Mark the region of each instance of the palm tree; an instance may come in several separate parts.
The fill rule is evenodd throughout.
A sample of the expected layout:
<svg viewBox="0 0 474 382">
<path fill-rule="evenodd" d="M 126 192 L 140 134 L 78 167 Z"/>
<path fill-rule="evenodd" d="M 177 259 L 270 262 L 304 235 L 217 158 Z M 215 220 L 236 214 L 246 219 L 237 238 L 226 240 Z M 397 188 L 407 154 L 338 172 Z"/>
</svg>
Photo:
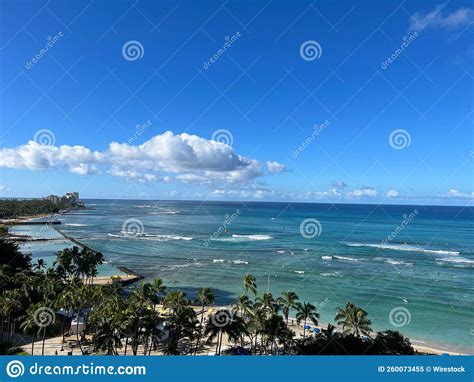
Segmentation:
<svg viewBox="0 0 474 382">
<path fill-rule="evenodd" d="M 178 343 L 183 338 L 188 338 L 192 341 L 195 337 L 195 331 L 198 323 L 195 310 L 190 306 L 190 302 L 186 297 L 185 293 L 181 291 L 173 291 L 168 294 L 164 300 L 163 305 L 164 308 L 169 310 L 170 314 L 168 318 L 169 326 L 169 338 L 166 350 L 166 354 L 179 354 Z"/>
<path fill-rule="evenodd" d="M 41 271 L 42 270 L 46 267 L 46 264 L 44 259 L 38 259 L 34 265 L 33 266 L 33 270 L 37 271 Z"/>
<path fill-rule="evenodd" d="M 157 299 L 153 301 L 154 303 L 154 307 L 156 307 L 156 303 L 157 303 L 161 302 L 166 292 L 166 287 L 163 282 L 164 281 L 160 278 L 155 278 L 152 284 L 152 289 L 154 293 L 156 298 Z"/>
<path fill-rule="evenodd" d="M 257 292 L 257 287 L 256 280 L 255 276 L 254 276 L 250 274 L 246 274 L 243 281 L 244 283 L 244 293 L 247 294 L 250 290 L 255 296 Z"/>
<path fill-rule="evenodd" d="M 305 339 L 306 325 L 308 320 L 310 320 L 314 325 L 318 325 L 318 323 L 317 319 L 319 318 L 319 314 L 316 310 L 315 306 L 309 303 L 305 302 L 303 304 L 301 303 L 297 303 L 296 307 L 297 311 L 296 316 L 297 324 L 300 324 L 301 321 L 304 321 L 304 326 L 303 339 Z"/>
<path fill-rule="evenodd" d="M 286 323 L 286 325 L 288 325 L 289 315 L 289 313 L 291 309 L 296 307 L 299 298 L 295 292 L 290 291 L 282 292 L 282 296 L 278 298 L 277 302 L 281 306 L 284 316 Z"/>
<path fill-rule="evenodd" d="M 67 288 L 57 297 L 56 302 L 56 306 L 60 311 L 63 310 L 61 328 L 62 326 L 62 343 L 65 343 L 65 323 L 66 319 L 69 314 L 70 310 L 74 308 L 75 304 L 74 291 L 69 288 Z"/>
<path fill-rule="evenodd" d="M 253 304 L 251 313 L 250 320 L 247 325 L 249 329 L 249 334 L 252 345 L 256 353 L 257 349 L 258 337 L 260 335 L 261 342 L 260 353 L 262 353 L 262 349 L 264 341 L 263 340 L 264 335 L 263 331 L 266 320 L 268 316 L 268 312 L 261 303 L 257 303 Z"/>
<path fill-rule="evenodd" d="M 79 256 L 79 248 L 75 246 L 72 248 L 66 248 L 56 254 L 56 259 L 53 264 L 56 268 L 59 273 L 66 279 L 75 271 L 74 266 L 74 258 Z"/>
<path fill-rule="evenodd" d="M 207 288 L 200 288 L 198 291 L 197 299 L 201 305 L 202 307 L 200 323 L 200 328 L 202 329 L 205 309 L 206 304 L 207 305 L 212 305 L 214 302 L 214 296 L 213 292 L 211 288 L 205 287 Z M 200 330 L 199 329 L 200 332 L 197 339 L 195 349 L 195 355 L 197 352 L 200 341 L 201 334 L 202 330 Z"/>
<path fill-rule="evenodd" d="M 335 320 L 338 325 L 342 325 L 343 331 L 344 334 L 351 333 L 358 337 L 361 335 L 359 334 L 369 335 L 372 330 L 370 326 L 371 322 L 367 317 L 368 313 L 363 309 L 356 306 L 349 301 L 344 309 L 340 308 L 336 309 L 337 313 L 335 317 Z"/>
<path fill-rule="evenodd" d="M 20 292 L 16 289 L 12 290 L 5 291 L 3 295 L 5 307 L 5 310 L 7 318 L 7 340 L 9 342 L 12 329 L 12 315 L 13 315 L 22 308 L 22 304 L 20 302 Z"/>
<path fill-rule="evenodd" d="M 276 314 L 274 314 L 265 321 L 263 326 L 262 333 L 265 339 L 266 346 L 270 345 L 270 354 L 273 354 L 275 347 L 277 350 L 278 355 L 278 342 L 284 344 L 286 349 L 290 342 L 292 342 L 294 334 L 288 327 L 282 317 Z"/>
<path fill-rule="evenodd" d="M 205 287 L 207 288 L 201 288 L 198 290 L 198 294 L 197 298 L 200 303 L 202 307 L 201 318 L 200 324 L 202 326 L 204 314 L 204 310 L 206 305 L 212 305 L 214 302 L 214 296 L 213 292 L 211 288 Z"/>
<path fill-rule="evenodd" d="M 240 316 L 244 319 L 249 315 L 250 315 L 253 303 L 247 295 L 243 294 L 244 295 L 239 296 L 232 306 L 232 309 L 234 313 L 239 313 Z"/>
<path fill-rule="evenodd" d="M 21 321 L 20 328 L 23 329 L 24 334 L 32 333 L 32 340 L 31 355 L 34 355 L 34 351 L 35 337 L 39 333 L 40 329 L 37 323 L 37 318 L 36 313 L 39 306 L 37 305 L 33 305 L 28 308 L 25 315 L 21 317 L 22 323 Z"/>
<path fill-rule="evenodd" d="M 260 305 L 268 317 L 272 315 L 277 312 L 278 308 L 278 305 L 273 296 L 270 292 L 265 292 L 262 297 L 257 297 L 255 301 L 255 305 Z"/>
<path fill-rule="evenodd" d="M 95 327 L 94 334 L 92 340 L 94 347 L 94 351 L 100 350 L 105 351 L 107 355 L 117 355 L 117 349 L 122 347 L 121 339 L 120 324 L 120 320 L 118 319 L 118 315 L 110 311 L 106 315 L 102 315 L 98 319 L 94 326 Z"/>
<path fill-rule="evenodd" d="M 247 331 L 245 323 L 241 317 L 235 316 L 236 317 L 229 316 L 229 312 L 224 309 L 220 309 L 206 322 L 205 335 L 208 335 L 208 342 L 212 342 L 217 337 L 215 354 L 220 356 L 222 346 L 223 336 L 226 335 L 230 341 L 236 341 L 243 335 L 247 334 Z M 230 317 L 224 324 L 220 322 L 220 317 L 224 317 Z"/>
</svg>

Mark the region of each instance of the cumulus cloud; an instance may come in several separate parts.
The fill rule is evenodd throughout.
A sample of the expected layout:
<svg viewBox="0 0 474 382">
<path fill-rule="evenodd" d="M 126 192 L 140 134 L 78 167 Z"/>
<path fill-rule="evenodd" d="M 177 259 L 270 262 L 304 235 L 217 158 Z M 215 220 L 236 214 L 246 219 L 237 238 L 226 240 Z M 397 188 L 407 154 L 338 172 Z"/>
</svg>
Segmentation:
<svg viewBox="0 0 474 382">
<path fill-rule="evenodd" d="M 386 196 L 390 198 L 395 198 L 399 196 L 399 192 L 395 189 L 391 189 L 387 191 Z"/>
<path fill-rule="evenodd" d="M 275 161 L 267 161 L 267 165 L 268 171 L 272 174 L 279 173 L 285 170 L 285 165 L 282 164 Z"/>
<path fill-rule="evenodd" d="M 348 185 L 344 182 L 341 180 L 334 180 L 331 185 L 333 188 L 338 189 L 342 189 L 347 187 Z"/>
<path fill-rule="evenodd" d="M 210 183 L 214 182 L 235 183 L 249 182 L 263 175 L 262 165 L 259 161 L 239 155 L 230 146 L 223 143 L 205 139 L 195 135 L 183 134 L 174 135 L 170 130 L 162 134 L 157 135 L 140 145 L 135 146 L 127 143 L 111 142 L 107 150 L 101 152 L 92 150 L 83 146 L 53 146 L 43 145 L 33 141 L 15 148 L 6 148 L 0 149 L 0 167 L 15 168 L 23 168 L 35 170 L 58 169 L 62 168 L 79 175 L 93 174 L 103 171 L 115 176 L 142 181 L 170 181 L 170 176 L 174 175 L 177 180 L 184 182 L 193 182 Z M 275 173 L 284 171 L 284 165 L 270 161 L 266 163 L 270 172 Z"/>
<path fill-rule="evenodd" d="M 425 13 L 421 12 L 417 12 L 410 17 L 410 22 L 409 31 L 412 32 L 430 28 L 440 28 L 451 29 L 451 30 L 467 26 L 474 21 L 474 10 L 469 8 L 460 8 L 450 13 L 444 12 L 443 10 L 447 4 L 442 4 L 437 6 L 432 10 Z"/>
<path fill-rule="evenodd" d="M 446 194 L 442 195 L 443 197 L 461 199 L 470 199 L 474 198 L 474 192 L 468 193 L 463 193 L 456 189 L 450 189 Z"/>
<path fill-rule="evenodd" d="M 355 189 L 347 193 L 346 196 L 350 198 L 369 197 L 376 197 L 378 193 L 376 189 L 371 187 L 364 187 L 359 189 Z"/>
</svg>

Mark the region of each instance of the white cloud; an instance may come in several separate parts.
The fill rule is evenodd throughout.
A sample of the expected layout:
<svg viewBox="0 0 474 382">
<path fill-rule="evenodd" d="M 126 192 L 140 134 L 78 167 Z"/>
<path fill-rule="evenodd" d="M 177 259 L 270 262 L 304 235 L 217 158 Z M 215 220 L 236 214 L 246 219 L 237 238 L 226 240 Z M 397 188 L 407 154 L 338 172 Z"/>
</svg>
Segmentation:
<svg viewBox="0 0 474 382">
<path fill-rule="evenodd" d="M 71 165 L 69 169 L 72 173 L 75 173 L 80 175 L 84 175 L 97 174 L 98 170 L 96 166 L 94 165 L 90 165 L 86 163 L 80 163 L 77 165 Z"/>
<path fill-rule="evenodd" d="M 367 197 L 376 197 L 378 193 L 377 194 L 377 190 L 371 187 L 366 187 L 359 189 L 355 189 L 350 192 L 346 193 L 346 196 L 350 198 Z"/>
<path fill-rule="evenodd" d="M 210 183 L 214 182 L 231 183 L 242 183 L 249 182 L 263 175 L 262 165 L 259 161 L 236 154 L 231 147 L 223 143 L 205 139 L 195 135 L 183 134 L 176 135 L 169 131 L 162 134 L 157 135 L 140 145 L 136 146 L 125 143 L 112 142 L 104 152 L 94 151 L 82 146 L 48 146 L 31 141 L 24 145 L 14 148 L 6 148 L 0 149 L 0 167 L 15 168 L 23 168 L 35 170 L 56 169 L 64 168 L 74 173 L 81 175 L 96 173 L 103 170 L 115 176 L 142 181 L 171 181 L 170 174 L 175 174 L 177 179 L 183 182 L 193 182 Z M 276 162 L 266 162 L 270 172 L 278 172 L 284 170 L 284 166 Z"/>
<path fill-rule="evenodd" d="M 235 199 L 263 199 L 263 198 L 277 195 L 277 193 L 272 189 L 255 186 L 254 187 L 244 188 L 219 189 L 214 190 L 212 194 L 215 196 L 220 197 L 222 196 L 231 197 Z"/>
<path fill-rule="evenodd" d="M 279 173 L 285 170 L 285 165 L 282 164 L 275 161 L 267 161 L 267 165 L 268 171 L 272 174 Z"/>
<path fill-rule="evenodd" d="M 410 21 L 409 32 L 414 32 L 429 28 L 439 28 L 454 29 L 467 26 L 474 21 L 474 10 L 469 8 L 460 8 L 450 13 L 443 13 L 443 9 L 445 8 L 445 3 L 437 6 L 432 10 L 425 13 L 421 12 L 417 12 L 410 17 Z"/>
<path fill-rule="evenodd" d="M 451 189 L 445 194 L 441 196 L 449 198 L 465 199 L 469 199 L 474 198 L 474 192 L 468 193 L 463 193 L 456 189 Z"/>
<path fill-rule="evenodd" d="M 347 187 L 347 184 L 341 180 L 334 180 L 331 186 L 334 188 L 338 189 L 342 189 Z"/>
<path fill-rule="evenodd" d="M 399 192 L 395 189 L 391 189 L 387 191 L 386 196 L 390 198 L 395 198 L 399 196 Z"/>
</svg>

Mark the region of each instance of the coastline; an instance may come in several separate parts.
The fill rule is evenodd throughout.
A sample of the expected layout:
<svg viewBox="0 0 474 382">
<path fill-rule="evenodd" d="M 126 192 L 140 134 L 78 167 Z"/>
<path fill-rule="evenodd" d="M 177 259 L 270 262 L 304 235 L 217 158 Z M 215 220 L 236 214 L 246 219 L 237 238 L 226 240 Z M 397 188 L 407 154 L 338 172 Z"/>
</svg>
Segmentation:
<svg viewBox="0 0 474 382">
<path fill-rule="evenodd" d="M 49 225 L 59 234 L 65 239 L 78 246 L 87 249 L 96 254 L 98 251 L 59 230 L 56 226 L 62 224 L 62 222 L 57 220 L 53 221 L 35 221 L 32 219 L 49 219 L 56 214 L 32 214 L 30 215 L 24 215 L 11 219 L 0 221 L 0 224 L 3 224 L 7 226 L 18 225 Z M 144 279 L 144 276 L 135 271 L 123 266 L 113 266 L 126 275 L 119 275 L 121 285 L 126 286 Z M 7 236 L 9 239 L 19 243 L 32 242 L 47 242 L 56 241 L 59 239 L 51 238 L 33 238 L 32 236 L 21 234 L 13 234 L 8 232 Z M 105 285 L 113 283 L 111 276 L 99 276 L 95 277 L 93 283 L 95 285 Z M 74 209 L 69 209 L 58 213 L 63 216 Z"/>
<path fill-rule="evenodd" d="M 439 355 L 443 354 L 458 355 L 464 355 L 468 353 L 455 352 L 450 350 L 443 350 L 443 346 L 431 345 L 429 343 L 420 345 L 412 343 L 413 348 L 419 352 L 426 354 L 435 354 Z M 115 268 L 128 275 L 124 277 L 123 276 L 121 281 L 124 286 L 144 279 L 144 277 L 138 273 L 124 266 L 117 267 Z M 67 240 L 83 248 L 86 248 L 96 253 L 97 251 L 76 239 L 62 232 L 59 228 L 60 227 L 51 225 L 52 228 Z M 27 215 L 13 219 L 17 222 L 17 225 L 36 219 L 48 218 L 55 215 L 53 214 L 38 214 L 34 215 Z M 94 284 L 100 285 L 112 283 L 110 276 L 99 276 L 94 279 Z M 13 241 L 28 241 L 25 235 L 19 239 L 13 235 L 9 235 Z M 54 239 L 46 239 L 32 239 L 33 242 L 37 240 L 42 241 L 56 240 Z M 46 221 L 38 224 L 50 224 L 50 222 Z M 319 329 L 326 323 L 320 322 Z M 207 307 L 211 309 L 216 307 Z M 295 325 L 290 327 L 295 328 Z"/>
</svg>

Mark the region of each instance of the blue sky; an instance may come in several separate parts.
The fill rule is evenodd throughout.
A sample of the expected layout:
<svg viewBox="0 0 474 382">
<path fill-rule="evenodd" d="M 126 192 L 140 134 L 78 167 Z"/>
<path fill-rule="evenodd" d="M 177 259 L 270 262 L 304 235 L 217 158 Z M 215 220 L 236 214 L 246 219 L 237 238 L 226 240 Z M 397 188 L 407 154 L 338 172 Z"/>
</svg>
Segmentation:
<svg viewBox="0 0 474 382">
<path fill-rule="evenodd" d="M 159 2 L 144 1 L 96 2 L 86 1 L 9 1 L 1 3 L 1 67 L 0 196 L 35 197 L 78 190 L 84 198 L 137 198 L 273 200 L 360 203 L 472 204 L 473 127 L 472 98 L 473 94 L 474 10 L 470 2 L 389 1 L 297 2 L 272 1 L 250 2 Z"/>
</svg>

